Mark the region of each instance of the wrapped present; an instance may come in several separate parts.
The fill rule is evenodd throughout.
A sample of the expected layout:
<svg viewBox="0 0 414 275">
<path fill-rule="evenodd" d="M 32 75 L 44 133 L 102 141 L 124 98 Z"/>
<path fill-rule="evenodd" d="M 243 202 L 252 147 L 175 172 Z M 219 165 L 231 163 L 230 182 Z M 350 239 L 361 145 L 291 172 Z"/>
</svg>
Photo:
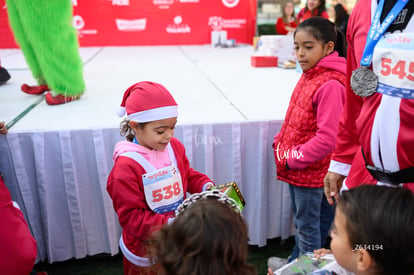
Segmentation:
<svg viewBox="0 0 414 275">
<path fill-rule="evenodd" d="M 245 202 L 244 198 L 239 189 L 236 182 L 234 181 L 228 183 L 217 185 L 214 187 L 212 188 L 219 190 L 228 196 L 228 197 L 233 199 L 234 200 L 235 200 L 239 207 L 239 208 L 241 212 L 243 210 L 246 203 Z"/>
<path fill-rule="evenodd" d="M 272 56 L 251 56 L 251 66 L 256 67 L 274 67 L 278 66 L 278 57 Z"/>
</svg>

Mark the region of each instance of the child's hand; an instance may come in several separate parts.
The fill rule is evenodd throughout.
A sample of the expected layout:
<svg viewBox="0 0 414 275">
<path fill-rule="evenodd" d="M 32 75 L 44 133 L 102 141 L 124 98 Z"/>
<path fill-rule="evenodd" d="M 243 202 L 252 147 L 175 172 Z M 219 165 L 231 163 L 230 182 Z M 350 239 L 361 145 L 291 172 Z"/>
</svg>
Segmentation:
<svg viewBox="0 0 414 275">
<path fill-rule="evenodd" d="M 316 258 L 319 258 L 325 256 L 327 254 L 332 254 L 331 250 L 323 248 L 315 250 L 313 252 Z"/>
<path fill-rule="evenodd" d="M 167 224 L 170 225 L 175 219 L 175 217 L 170 217 L 169 219 L 168 217 Z"/>
<path fill-rule="evenodd" d="M 0 134 L 7 134 L 8 131 L 6 126 L 5 123 L 6 122 L 0 122 Z"/>
<path fill-rule="evenodd" d="M 215 185 L 211 182 L 206 183 L 203 187 L 203 191 L 207 191 L 212 190 L 212 189 L 214 186 Z"/>
<path fill-rule="evenodd" d="M 272 269 L 270 268 L 268 268 L 268 272 L 267 275 L 273 275 L 274 274 Z"/>
</svg>

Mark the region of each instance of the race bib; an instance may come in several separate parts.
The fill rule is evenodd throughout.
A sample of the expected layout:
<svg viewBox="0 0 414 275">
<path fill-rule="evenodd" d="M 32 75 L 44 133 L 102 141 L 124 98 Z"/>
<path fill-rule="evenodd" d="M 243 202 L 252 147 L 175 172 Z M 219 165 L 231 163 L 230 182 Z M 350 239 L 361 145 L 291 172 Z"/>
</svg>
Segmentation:
<svg viewBox="0 0 414 275">
<path fill-rule="evenodd" d="M 388 34 L 379 41 L 375 49 L 373 59 L 373 71 L 378 77 L 378 85 L 377 92 L 391 96 L 408 99 L 414 99 L 414 33 L 391 33 L 393 34 Z"/>
<path fill-rule="evenodd" d="M 173 165 L 165 168 L 160 169 L 154 172 L 147 173 L 142 176 L 144 188 L 145 195 L 147 203 L 152 210 L 157 213 L 163 213 L 173 211 L 183 202 L 184 194 L 181 176 L 177 168 Z"/>
</svg>

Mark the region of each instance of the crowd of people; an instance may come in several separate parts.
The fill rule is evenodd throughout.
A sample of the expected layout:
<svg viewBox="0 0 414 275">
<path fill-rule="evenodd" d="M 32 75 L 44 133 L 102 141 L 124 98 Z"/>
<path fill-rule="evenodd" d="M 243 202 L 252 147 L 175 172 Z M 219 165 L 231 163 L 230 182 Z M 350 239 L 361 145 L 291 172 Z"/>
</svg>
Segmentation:
<svg viewBox="0 0 414 275">
<path fill-rule="evenodd" d="M 329 21 L 324 0 L 309 0 L 295 18 L 292 2 L 287 2 L 283 9 L 282 25 L 287 33 L 292 33 L 297 61 L 303 72 L 294 89 L 281 130 L 275 135 L 272 146 L 275 158 L 277 178 L 287 183 L 289 188 L 296 232 L 295 245 L 287 262 L 291 263 L 304 254 L 312 252 L 319 258 L 330 252 L 342 268 L 357 275 L 409 275 L 414 273 L 414 235 L 412 231 L 414 224 L 414 137 L 414 87 L 413 64 L 414 38 L 413 1 L 401 0 L 359 0 L 348 18 L 342 6 L 335 7 L 336 15 L 347 20 L 347 24 Z M 214 189 L 215 183 L 208 176 L 192 168 L 187 158 L 184 146 L 174 135 L 179 106 L 168 90 L 160 83 L 144 81 L 131 85 L 124 93 L 119 114 L 123 118 L 119 132 L 126 138 L 115 145 L 113 156 L 114 165 L 107 181 L 107 192 L 111 198 L 122 229 L 119 245 L 123 255 L 124 274 L 257 274 L 256 269 L 248 261 L 248 233 L 246 223 L 234 200 Z M 7 226 L 1 231 L 0 270 L 11 270 L 13 261 L 21 263 L 13 274 L 28 274 L 33 266 L 36 253 L 36 244 L 21 213 L 13 204 L 0 176 L 0 216 Z M 52 84 L 39 78 L 37 87 L 22 87 L 23 92 L 44 90 L 38 87 Z M 7 134 L 4 123 L 0 123 L 0 133 Z M 332 240 L 326 244 L 328 234 Z M 327 245 L 331 249 L 321 249 Z M 269 275 L 275 270 L 269 269 Z"/>
<path fill-rule="evenodd" d="M 283 15 L 276 19 L 276 34 L 281 35 L 289 35 L 293 34 L 298 24 L 311 17 L 318 16 L 330 19 L 329 13 L 328 13 L 325 0 L 307 0 L 305 5 L 296 15 L 295 10 L 295 2 L 292 0 L 286 0 L 282 2 L 281 14 Z M 333 10 L 332 19 L 335 24 L 339 30 L 346 34 L 347 24 L 349 17 L 346 7 L 342 3 L 338 3 L 333 6 Z"/>
</svg>

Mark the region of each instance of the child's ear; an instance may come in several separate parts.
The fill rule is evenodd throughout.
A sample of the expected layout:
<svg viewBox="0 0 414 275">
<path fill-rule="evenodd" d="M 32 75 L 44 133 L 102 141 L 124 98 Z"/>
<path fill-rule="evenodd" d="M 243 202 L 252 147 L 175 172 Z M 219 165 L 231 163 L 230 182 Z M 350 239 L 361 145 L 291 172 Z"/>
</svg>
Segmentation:
<svg viewBox="0 0 414 275">
<path fill-rule="evenodd" d="M 130 122 L 129 120 L 129 124 L 131 128 L 135 131 L 136 131 L 137 127 L 138 129 L 139 123 L 138 122 L 131 120 Z"/>
<path fill-rule="evenodd" d="M 367 250 L 361 250 L 363 249 L 356 251 L 357 255 L 357 270 L 360 271 L 367 271 L 373 265 L 374 261 L 371 256 L 368 252 Z"/>
<path fill-rule="evenodd" d="M 333 41 L 329 41 L 326 45 L 327 49 L 326 47 L 327 51 L 327 54 L 331 54 L 334 50 L 335 45 Z"/>
</svg>

